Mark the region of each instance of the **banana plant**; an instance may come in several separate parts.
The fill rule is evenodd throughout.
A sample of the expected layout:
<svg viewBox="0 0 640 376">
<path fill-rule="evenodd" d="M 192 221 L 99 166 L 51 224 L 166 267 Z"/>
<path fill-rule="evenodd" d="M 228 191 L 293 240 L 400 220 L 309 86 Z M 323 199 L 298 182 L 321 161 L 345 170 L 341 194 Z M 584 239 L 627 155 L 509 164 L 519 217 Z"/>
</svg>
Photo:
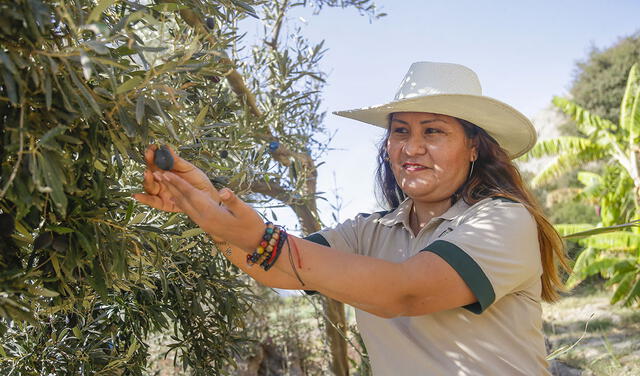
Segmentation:
<svg viewBox="0 0 640 376">
<path fill-rule="evenodd" d="M 630 69 L 624 96 L 620 106 L 620 120 L 618 124 L 597 116 L 566 98 L 554 97 L 553 103 L 573 119 L 579 132 L 579 136 L 564 136 L 539 142 L 523 159 L 529 159 L 555 155 L 556 159 L 534 177 L 531 185 L 538 186 L 546 184 L 566 173 L 583 167 L 590 162 L 600 162 L 603 166 L 601 174 L 585 171 L 578 172 L 578 179 L 583 186 L 575 198 L 595 204 L 600 217 L 599 224 L 560 224 L 555 226 L 564 238 L 574 241 L 584 248 L 575 261 L 573 271 L 566 284 L 570 288 L 574 287 L 587 277 L 598 274 L 607 279 L 606 286 L 613 289 L 611 304 L 622 302 L 626 305 L 640 304 L 640 172 L 639 168 L 640 150 L 640 69 L 636 63 Z"/>
</svg>

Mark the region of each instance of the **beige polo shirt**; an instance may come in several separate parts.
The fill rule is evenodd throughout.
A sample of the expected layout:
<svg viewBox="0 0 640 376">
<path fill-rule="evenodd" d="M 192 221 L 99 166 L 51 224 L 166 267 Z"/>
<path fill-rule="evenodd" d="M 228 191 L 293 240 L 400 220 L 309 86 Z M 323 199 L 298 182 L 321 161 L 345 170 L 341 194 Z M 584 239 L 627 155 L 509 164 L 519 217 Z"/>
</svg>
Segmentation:
<svg viewBox="0 0 640 376">
<path fill-rule="evenodd" d="M 477 297 L 478 302 L 471 305 L 425 315 L 387 319 L 356 309 L 356 320 L 370 358 L 374 375 L 548 375 L 541 316 L 540 298 L 542 269 L 535 221 L 523 205 L 502 198 L 494 199 L 488 198 L 470 207 L 460 200 L 441 216 L 433 218 L 415 237 L 409 227 L 409 214 L 412 204 L 410 199 L 405 200 L 397 209 L 389 213 L 362 214 L 333 228 L 311 235 L 308 239 L 337 249 L 396 262 L 401 262 L 423 251 L 435 253 L 451 265 L 459 274 Z"/>
</svg>

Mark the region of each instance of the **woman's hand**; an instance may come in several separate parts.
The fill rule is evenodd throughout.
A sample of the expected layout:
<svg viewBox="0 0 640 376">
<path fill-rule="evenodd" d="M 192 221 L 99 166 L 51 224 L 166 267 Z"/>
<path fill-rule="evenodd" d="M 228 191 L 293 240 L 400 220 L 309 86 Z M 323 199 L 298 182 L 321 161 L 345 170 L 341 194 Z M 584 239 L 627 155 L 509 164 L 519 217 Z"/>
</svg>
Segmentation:
<svg viewBox="0 0 640 376">
<path fill-rule="evenodd" d="M 154 162 L 154 153 L 159 147 L 155 145 L 150 145 L 145 152 L 145 160 L 147 164 L 147 168 L 144 173 L 143 187 L 147 194 L 134 194 L 133 198 L 142 203 L 163 211 L 174 212 L 183 211 L 176 206 L 172 199 L 172 195 L 167 189 L 155 179 L 153 173 L 163 171 Z M 204 192 L 209 195 L 215 200 L 220 201 L 218 192 L 212 184 L 206 174 L 192 164 L 178 156 L 172 149 L 167 147 L 171 154 L 174 160 L 174 166 L 171 171 L 189 183 L 195 188 Z"/>
<path fill-rule="evenodd" d="M 157 171 L 152 174 L 170 196 L 170 200 L 175 207 L 186 214 L 207 233 L 217 238 L 222 238 L 250 253 L 261 241 L 266 226 L 259 214 L 252 208 L 237 197 L 231 190 L 224 188 L 218 194 L 219 201 L 206 191 L 199 189 L 175 173 L 166 171 Z"/>
<path fill-rule="evenodd" d="M 253 251 L 260 241 L 265 228 L 264 222 L 258 213 L 232 193 L 229 189 L 216 190 L 205 173 L 187 161 L 178 156 L 173 150 L 169 149 L 174 161 L 174 167 L 170 172 L 162 170 L 154 164 L 154 153 L 158 146 L 152 145 L 145 152 L 146 167 L 143 184 L 146 194 L 134 194 L 133 198 L 142 203 L 163 211 L 176 212 L 184 212 L 207 233 L 213 236 L 215 240 L 223 239 L 247 251 Z"/>
</svg>

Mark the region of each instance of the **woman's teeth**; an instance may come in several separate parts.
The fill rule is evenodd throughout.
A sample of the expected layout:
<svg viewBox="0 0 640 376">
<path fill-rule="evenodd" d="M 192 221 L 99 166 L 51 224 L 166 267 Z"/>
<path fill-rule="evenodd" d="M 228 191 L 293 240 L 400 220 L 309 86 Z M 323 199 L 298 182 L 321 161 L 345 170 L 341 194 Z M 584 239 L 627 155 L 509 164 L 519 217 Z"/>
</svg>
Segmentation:
<svg viewBox="0 0 640 376">
<path fill-rule="evenodd" d="M 403 168 L 409 171 L 416 171 L 426 169 L 426 167 L 418 164 L 405 164 L 404 163 Z"/>
</svg>

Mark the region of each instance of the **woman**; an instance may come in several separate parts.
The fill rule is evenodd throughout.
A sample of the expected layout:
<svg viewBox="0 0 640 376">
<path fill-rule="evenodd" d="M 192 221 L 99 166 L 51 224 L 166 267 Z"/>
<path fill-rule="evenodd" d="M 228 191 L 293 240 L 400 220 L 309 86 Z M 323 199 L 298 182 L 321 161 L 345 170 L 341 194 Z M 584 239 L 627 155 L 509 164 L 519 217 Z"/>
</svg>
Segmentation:
<svg viewBox="0 0 640 376">
<path fill-rule="evenodd" d="M 378 155 L 378 183 L 391 211 L 363 215 L 300 240 L 263 221 L 258 214 L 226 188 L 218 192 L 202 172 L 175 155 L 176 163 L 171 173 L 158 170 L 152 163 L 153 147 L 146 152 L 149 168 L 145 173 L 144 186 L 147 194 L 134 195 L 141 202 L 162 210 L 182 211 L 224 247 L 226 257 L 261 283 L 271 287 L 312 290 L 356 307 L 358 326 L 363 336 L 375 375 L 548 375 L 541 319 L 541 300 L 553 301 L 561 284 L 555 265 L 559 262 L 566 267 L 561 239 L 542 214 L 510 160 L 528 151 L 536 141 L 534 128 L 526 117 L 502 102 L 483 96 L 476 74 L 462 65 L 424 62 L 412 64 L 394 101 L 384 105 L 337 113 L 388 129 Z"/>
</svg>

